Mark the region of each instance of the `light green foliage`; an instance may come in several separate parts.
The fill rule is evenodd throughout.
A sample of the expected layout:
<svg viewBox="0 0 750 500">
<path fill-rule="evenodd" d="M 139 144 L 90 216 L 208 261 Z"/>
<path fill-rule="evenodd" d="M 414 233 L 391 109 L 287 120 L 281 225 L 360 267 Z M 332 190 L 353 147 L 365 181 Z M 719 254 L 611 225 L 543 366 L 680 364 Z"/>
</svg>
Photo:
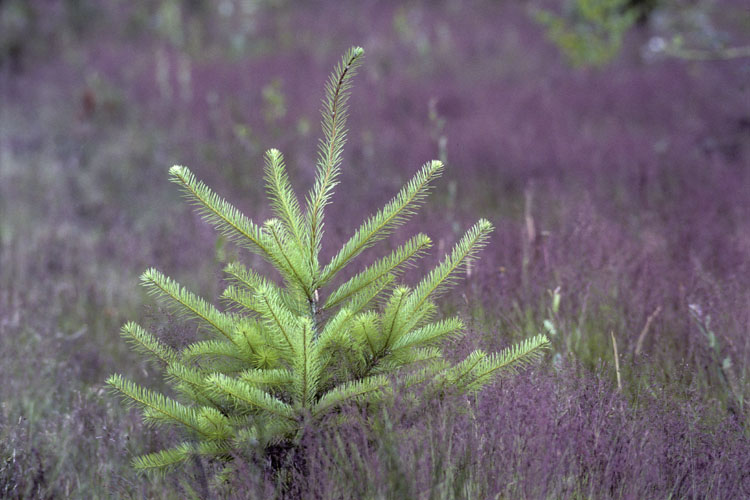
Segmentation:
<svg viewBox="0 0 750 500">
<path fill-rule="evenodd" d="M 616 56 L 621 46 L 625 34 L 637 19 L 638 11 L 629 6 L 627 0 L 572 0 L 567 3 L 568 9 L 562 16 L 539 8 L 532 13 L 535 20 L 546 28 L 548 38 L 555 43 L 574 66 L 604 66 Z"/>
<path fill-rule="evenodd" d="M 476 351 L 454 366 L 443 357 L 441 346 L 445 340 L 463 334 L 463 322 L 457 317 L 438 319 L 436 297 L 460 275 L 465 265 L 485 246 L 493 226 L 483 218 L 471 227 L 450 253 L 413 288 L 395 284 L 396 277 L 432 245 L 427 235 L 419 234 L 335 288 L 330 286 L 340 271 L 359 254 L 403 224 L 423 201 L 444 166 L 438 161 L 427 162 L 384 208 L 366 220 L 327 265 L 318 264 L 325 210 L 339 177 L 350 81 L 360 63 L 362 48 L 348 50 L 329 80 L 323 110 L 323 132 L 314 187 L 307 195 L 304 212 L 289 182 L 281 153 L 273 148 L 266 153 L 265 179 L 274 217 L 259 226 L 203 184 L 186 167 L 171 167 L 170 176 L 201 215 L 229 240 L 262 256 L 280 272 L 283 287 L 236 262 L 226 265 L 229 284 L 221 296 L 228 306 L 223 312 L 152 268 L 143 273 L 142 282 L 149 292 L 181 316 L 197 323 L 206 338 L 175 350 L 132 322 L 125 325 L 121 333 L 139 350 L 164 365 L 168 381 L 175 387 L 176 399 L 155 393 L 115 374 L 107 382 L 143 410 L 145 420 L 152 425 L 174 425 L 186 431 L 184 444 L 137 458 L 133 463 L 138 470 L 165 471 L 197 456 L 224 459 L 250 445 L 268 446 L 280 443 L 293 443 L 306 425 L 313 425 L 328 413 L 350 402 L 370 408 L 389 398 L 398 380 L 406 389 L 417 388 L 429 397 L 479 390 L 500 371 L 517 368 L 538 357 L 549 341 L 541 334 L 495 355 Z"/>
</svg>

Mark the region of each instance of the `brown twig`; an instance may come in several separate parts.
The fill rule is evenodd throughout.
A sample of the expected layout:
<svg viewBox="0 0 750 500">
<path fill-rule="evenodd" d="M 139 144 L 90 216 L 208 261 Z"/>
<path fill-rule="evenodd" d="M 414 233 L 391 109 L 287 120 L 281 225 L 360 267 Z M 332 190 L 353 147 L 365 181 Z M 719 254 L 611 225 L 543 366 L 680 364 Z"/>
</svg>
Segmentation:
<svg viewBox="0 0 750 500">
<path fill-rule="evenodd" d="M 691 49 L 679 47 L 666 48 L 666 54 L 675 57 L 688 60 L 699 60 L 703 61 L 712 60 L 728 60 L 740 58 L 746 58 L 750 57 L 750 46 L 740 46 L 736 47 L 730 47 L 714 50 Z"/>
<path fill-rule="evenodd" d="M 640 355 L 643 347 L 643 343 L 652 323 L 662 310 L 661 306 L 657 306 L 657 307 L 651 315 L 649 315 L 643 328 L 638 338 L 634 352 L 635 356 Z"/>
</svg>

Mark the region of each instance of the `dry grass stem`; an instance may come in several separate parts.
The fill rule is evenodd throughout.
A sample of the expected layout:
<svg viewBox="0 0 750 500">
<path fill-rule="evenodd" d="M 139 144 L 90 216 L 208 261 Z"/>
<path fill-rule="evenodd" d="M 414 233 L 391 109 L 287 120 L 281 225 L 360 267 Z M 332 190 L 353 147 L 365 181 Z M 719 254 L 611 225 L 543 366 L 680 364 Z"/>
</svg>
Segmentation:
<svg viewBox="0 0 750 500">
<path fill-rule="evenodd" d="M 641 332 L 638 337 L 634 353 L 636 356 L 640 355 L 643 347 L 643 343 L 655 318 L 659 315 L 662 309 L 661 306 L 657 306 L 657 307 L 651 315 L 649 315 L 643 328 Z"/>
</svg>

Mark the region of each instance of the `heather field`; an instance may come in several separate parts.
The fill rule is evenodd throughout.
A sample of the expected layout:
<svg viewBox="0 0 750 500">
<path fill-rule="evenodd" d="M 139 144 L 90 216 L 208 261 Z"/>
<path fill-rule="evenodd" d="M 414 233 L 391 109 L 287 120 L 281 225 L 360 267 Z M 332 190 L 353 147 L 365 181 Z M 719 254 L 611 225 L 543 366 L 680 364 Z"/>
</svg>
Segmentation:
<svg viewBox="0 0 750 500">
<path fill-rule="evenodd" d="M 539 9 L 570 17 L 572 2 L 491 0 L 418 2 L 373 1 L 167 0 L 145 2 L 74 0 L 0 0 L 0 499 L 184 498 L 481 499 L 750 499 L 750 103 L 750 10 L 744 0 L 657 1 L 628 27 L 607 61 L 585 64 L 560 50 L 566 45 L 540 20 Z M 138 474 L 131 465 L 133 457 L 181 442 L 180 428 L 150 426 L 104 383 L 117 372 L 147 387 L 171 394 L 162 367 L 133 351 L 118 332 L 126 321 L 136 320 L 169 346 L 180 347 L 198 336 L 195 322 L 184 321 L 144 291 L 138 277 L 152 265 L 220 307 L 225 265 L 237 259 L 277 280 L 269 264 L 219 235 L 194 212 L 168 177 L 169 166 L 183 164 L 257 222 L 272 216 L 263 183 L 263 153 L 271 146 L 283 151 L 292 184 L 301 197 L 314 184 L 321 104 L 327 75 L 346 49 L 359 44 L 367 52 L 353 86 L 340 182 L 327 213 L 321 258 L 328 261 L 367 216 L 379 210 L 429 159 L 443 160 L 446 170 L 420 211 L 378 246 L 361 255 L 370 264 L 419 231 L 434 241 L 429 254 L 399 279 L 413 286 L 479 217 L 495 225 L 490 241 L 454 287 L 439 299 L 440 316 L 459 315 L 467 335 L 447 341 L 443 352 L 456 361 L 478 347 L 491 353 L 543 332 L 552 343 L 540 359 L 470 395 L 418 403 L 397 398 L 375 413 L 352 405 L 347 421 L 306 429 L 293 459 L 281 464 L 261 452 L 235 460 L 238 473 L 218 480 L 219 463 L 202 458 L 165 475 Z"/>
</svg>

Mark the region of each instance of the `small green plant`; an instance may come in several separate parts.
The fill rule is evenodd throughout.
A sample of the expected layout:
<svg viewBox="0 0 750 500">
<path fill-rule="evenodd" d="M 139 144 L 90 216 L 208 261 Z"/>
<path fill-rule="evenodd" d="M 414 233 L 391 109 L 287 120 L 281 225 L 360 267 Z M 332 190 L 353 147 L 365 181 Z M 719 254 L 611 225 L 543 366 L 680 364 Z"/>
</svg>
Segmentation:
<svg viewBox="0 0 750 500">
<path fill-rule="evenodd" d="M 690 317 L 707 342 L 710 354 L 710 364 L 705 365 L 709 382 L 718 381 L 718 385 L 722 390 L 722 399 L 732 413 L 744 415 L 746 406 L 745 391 L 746 384 L 740 383 L 746 379 L 745 371 L 746 365 L 742 366 L 743 376 L 737 376 L 735 364 L 729 355 L 723 356 L 720 342 L 711 325 L 712 318 L 709 314 L 704 313 L 700 305 L 692 303 L 688 307 Z M 746 423 L 750 424 L 750 418 Z"/>
<path fill-rule="evenodd" d="M 430 239 L 422 233 L 331 290 L 334 279 L 354 258 L 403 224 L 425 198 L 432 183 L 444 169 L 440 161 L 427 162 L 386 206 L 366 220 L 327 264 L 319 264 L 324 215 L 340 173 L 350 83 L 363 56 L 362 48 L 351 48 L 329 78 L 323 105 L 323 139 L 320 143 L 315 184 L 307 196 L 305 213 L 290 185 L 281 153 L 273 148 L 265 154 L 265 182 L 275 217 L 258 226 L 201 182 L 184 166 L 171 167 L 170 176 L 208 222 L 228 239 L 266 259 L 279 272 L 284 285 L 265 278 L 235 261 L 225 267 L 230 283 L 221 296 L 230 306 L 223 312 L 153 268 L 142 274 L 142 282 L 152 294 L 200 324 L 207 338 L 176 351 L 135 323 L 126 323 L 121 333 L 139 350 L 161 361 L 177 394 L 176 399 L 142 387 L 120 375 L 112 375 L 107 383 L 141 409 L 147 424 L 174 425 L 186 431 L 186 440 L 174 447 L 134 459 L 136 469 L 164 471 L 199 456 L 229 461 L 233 455 L 253 447 L 293 446 L 305 427 L 321 423 L 321 419 L 345 404 L 358 403 L 368 410 L 387 400 L 396 386 L 431 397 L 478 390 L 502 370 L 514 369 L 538 357 L 549 341 L 541 334 L 501 352 L 488 354 L 478 349 L 456 365 L 444 359 L 440 341 L 460 335 L 464 326 L 458 317 L 438 319 L 435 300 L 486 243 L 493 225 L 480 219 L 445 258 L 414 287 L 395 285 L 396 276 L 432 245 Z"/>
<path fill-rule="evenodd" d="M 603 66 L 612 60 L 619 52 L 624 36 L 638 18 L 638 9 L 631 7 L 628 0 L 573 0 L 567 3 L 568 7 L 566 14 L 559 15 L 543 9 L 536 9 L 532 14 L 535 20 L 547 29 L 547 36 L 560 50 L 574 66 Z"/>
</svg>

